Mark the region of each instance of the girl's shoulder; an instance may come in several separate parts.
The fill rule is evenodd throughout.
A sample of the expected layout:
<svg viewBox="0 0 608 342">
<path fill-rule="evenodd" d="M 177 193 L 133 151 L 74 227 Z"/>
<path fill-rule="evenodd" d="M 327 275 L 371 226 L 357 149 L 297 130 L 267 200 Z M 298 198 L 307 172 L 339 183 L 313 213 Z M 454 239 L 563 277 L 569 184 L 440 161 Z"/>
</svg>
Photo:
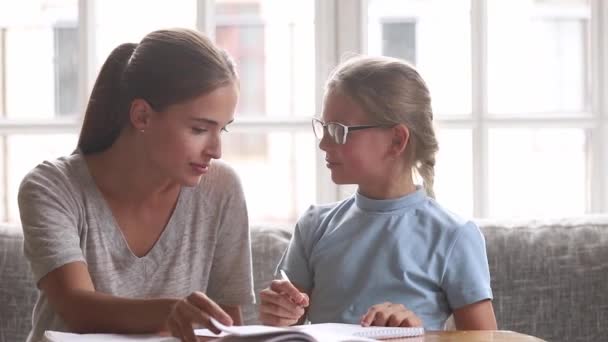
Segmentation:
<svg viewBox="0 0 608 342">
<path fill-rule="evenodd" d="M 323 204 L 316 204 L 310 205 L 306 211 L 300 216 L 296 225 L 296 230 L 306 235 L 323 235 L 325 230 L 330 226 L 331 221 L 340 216 L 342 216 L 352 208 L 354 204 L 354 197 L 350 197 L 338 202 Z"/>
<path fill-rule="evenodd" d="M 473 221 L 462 216 L 450 210 L 439 203 L 435 200 L 430 198 L 417 210 L 417 215 L 423 219 L 418 222 L 423 222 L 432 229 L 437 230 L 443 233 L 459 234 L 464 230 L 469 230 L 472 228 L 478 230 L 477 226 Z"/>
</svg>

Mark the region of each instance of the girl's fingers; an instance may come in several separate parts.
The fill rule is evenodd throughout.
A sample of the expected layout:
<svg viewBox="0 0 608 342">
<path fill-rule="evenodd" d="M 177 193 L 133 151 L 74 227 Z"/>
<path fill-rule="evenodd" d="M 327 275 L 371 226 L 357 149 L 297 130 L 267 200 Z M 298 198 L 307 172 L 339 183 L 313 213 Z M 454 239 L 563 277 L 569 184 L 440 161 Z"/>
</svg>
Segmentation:
<svg viewBox="0 0 608 342">
<path fill-rule="evenodd" d="M 295 314 L 300 312 L 303 313 L 304 309 L 300 306 L 299 306 L 288 298 L 287 295 L 281 294 L 269 289 L 267 289 L 260 292 L 261 306 L 267 305 L 267 303 L 275 305 L 281 307 L 285 311 L 290 312 Z"/>
<path fill-rule="evenodd" d="M 266 302 L 259 306 L 260 314 L 264 314 L 276 316 L 283 318 L 292 319 L 298 320 L 304 313 L 304 309 L 295 306 L 295 310 L 288 310 L 281 306 L 272 303 Z"/>
<path fill-rule="evenodd" d="M 285 295 L 298 305 L 305 307 L 309 306 L 309 300 L 308 295 L 299 291 L 290 281 L 284 280 L 273 280 L 270 285 L 270 289 L 275 292 L 281 294 Z"/>
<path fill-rule="evenodd" d="M 372 325 L 376 326 L 407 327 L 417 327 L 423 325 L 421 320 L 410 310 L 409 310 L 404 306 L 400 304 L 387 303 L 371 306 L 367 313 L 361 318 L 361 326 L 368 326 Z"/>
<path fill-rule="evenodd" d="M 289 326 L 294 324 L 297 323 L 297 320 L 280 317 L 263 313 L 260 313 L 260 320 L 264 325 L 277 326 Z"/>
</svg>

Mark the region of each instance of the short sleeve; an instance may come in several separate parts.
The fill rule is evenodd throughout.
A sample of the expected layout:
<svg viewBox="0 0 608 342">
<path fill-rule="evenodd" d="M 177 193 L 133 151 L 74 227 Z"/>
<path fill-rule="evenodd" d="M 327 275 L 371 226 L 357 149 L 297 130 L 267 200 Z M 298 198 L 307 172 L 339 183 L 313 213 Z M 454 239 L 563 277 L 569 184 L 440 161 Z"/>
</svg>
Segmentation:
<svg viewBox="0 0 608 342">
<path fill-rule="evenodd" d="M 226 174 L 224 176 L 228 177 L 225 191 L 229 193 L 225 200 L 221 203 L 218 211 L 221 215 L 220 224 L 207 290 L 207 295 L 215 301 L 221 304 L 232 305 L 240 305 L 254 303 L 251 248 L 247 209 L 243 191 L 239 180 L 233 170 L 225 167 Z"/>
<path fill-rule="evenodd" d="M 307 211 L 297 223 L 291 240 L 287 249 L 283 255 L 277 267 L 277 273 L 280 268 L 286 272 L 291 282 L 304 292 L 311 293 L 313 286 L 313 272 L 310 266 L 309 260 L 311 245 L 309 240 L 310 232 L 314 227 L 311 226 L 313 214 L 312 215 L 312 208 Z"/>
<path fill-rule="evenodd" d="M 452 309 L 456 309 L 486 299 L 492 299 L 492 295 L 489 270 L 484 237 L 478 227 L 473 222 L 469 222 L 463 226 L 459 228 L 451 248 L 448 252 L 442 280 L 442 287 L 446 294 L 449 304 Z"/>
<path fill-rule="evenodd" d="M 48 164 L 42 164 L 27 175 L 21 183 L 18 194 L 18 204 L 24 236 L 24 253 L 29 262 L 36 283 L 47 274 L 53 270 L 68 263 L 85 260 L 80 244 L 80 239 L 77 222 L 77 210 L 68 186 L 54 167 Z"/>
</svg>

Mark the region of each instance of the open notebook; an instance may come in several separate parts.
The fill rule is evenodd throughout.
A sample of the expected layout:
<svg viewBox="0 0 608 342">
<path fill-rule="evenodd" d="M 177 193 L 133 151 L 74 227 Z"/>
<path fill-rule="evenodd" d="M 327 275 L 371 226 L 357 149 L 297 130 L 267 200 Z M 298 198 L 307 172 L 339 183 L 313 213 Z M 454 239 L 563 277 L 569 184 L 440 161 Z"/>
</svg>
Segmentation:
<svg viewBox="0 0 608 342">
<path fill-rule="evenodd" d="M 330 323 L 305 325 L 283 328 L 258 325 L 238 326 L 226 326 L 212 319 L 217 328 L 223 331 L 219 336 L 206 329 L 195 329 L 196 334 L 200 336 L 217 337 L 219 342 L 254 342 L 261 341 L 274 342 L 291 341 L 314 342 L 372 342 L 376 339 L 384 339 L 400 337 L 418 336 L 424 334 L 424 328 L 398 328 L 376 327 L 362 327 L 358 325 Z M 46 331 L 43 338 L 45 342 L 134 342 L 178 342 L 179 340 L 173 337 L 163 337 L 156 335 L 133 335 L 111 334 L 80 334 L 51 331 Z"/>
<path fill-rule="evenodd" d="M 351 324 L 332 323 L 314 324 L 295 326 L 287 328 L 281 328 L 257 325 L 243 326 L 226 326 L 212 319 L 213 324 L 222 331 L 221 338 L 217 341 L 236 342 L 263 341 L 281 342 L 279 341 L 298 341 L 315 342 L 326 341 L 331 342 L 354 341 L 373 341 L 377 339 L 385 339 L 403 337 L 419 336 L 424 334 L 424 328 L 363 327 Z M 200 336 L 218 336 L 206 329 L 196 329 L 196 334 Z"/>
</svg>

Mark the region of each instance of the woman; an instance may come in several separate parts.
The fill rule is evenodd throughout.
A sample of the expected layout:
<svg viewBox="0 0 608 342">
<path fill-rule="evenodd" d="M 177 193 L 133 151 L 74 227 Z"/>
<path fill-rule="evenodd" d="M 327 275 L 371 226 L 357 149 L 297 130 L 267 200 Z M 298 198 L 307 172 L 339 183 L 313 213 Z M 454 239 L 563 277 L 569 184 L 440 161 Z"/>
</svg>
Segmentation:
<svg viewBox="0 0 608 342">
<path fill-rule="evenodd" d="M 246 205 L 240 183 L 234 172 L 225 164 L 214 160 L 221 157 L 220 135 L 233 120 L 238 94 L 238 81 L 234 66 L 229 57 L 198 32 L 182 29 L 153 31 L 138 44 L 122 44 L 112 52 L 100 71 L 89 101 L 76 152 L 70 156 L 40 164 L 24 178 L 19 190 L 19 207 L 25 237 L 24 250 L 41 293 L 34 309 L 32 330 L 28 341 L 38 341 L 46 330 L 118 333 L 149 333 L 167 331 L 184 340 L 194 340 L 193 326 L 201 325 L 216 330 L 208 323 L 211 316 L 228 325 L 242 323 L 240 305 L 253 302 L 250 245 Z"/>
</svg>

